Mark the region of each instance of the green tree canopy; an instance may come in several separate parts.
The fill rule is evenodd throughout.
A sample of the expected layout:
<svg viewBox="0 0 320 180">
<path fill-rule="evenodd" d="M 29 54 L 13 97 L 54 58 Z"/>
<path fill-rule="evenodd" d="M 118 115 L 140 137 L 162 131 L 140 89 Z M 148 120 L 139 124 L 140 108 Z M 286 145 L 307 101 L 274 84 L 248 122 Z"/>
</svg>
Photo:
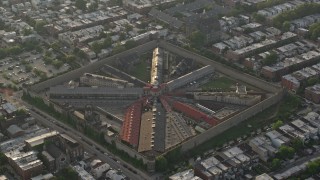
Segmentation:
<svg viewBox="0 0 320 180">
<path fill-rule="evenodd" d="M 315 40 L 320 37 L 320 22 L 318 23 L 316 23 L 310 26 L 309 31 L 309 37 L 314 40 Z"/>
<path fill-rule="evenodd" d="M 257 22 L 262 23 L 266 21 L 266 17 L 260 14 L 255 13 L 254 12 L 253 17 Z"/>
<path fill-rule="evenodd" d="M 317 173 L 320 169 L 320 165 L 319 162 L 315 161 L 311 162 L 310 161 L 307 165 L 307 172 L 309 175 L 313 175 Z"/>
<path fill-rule="evenodd" d="M 86 8 L 86 3 L 88 3 L 84 0 L 76 0 L 75 5 L 78 9 L 85 11 L 87 7 Z"/>
<path fill-rule="evenodd" d="M 281 165 L 281 163 L 280 159 L 276 158 L 274 158 L 271 163 L 271 169 L 274 170 L 278 169 Z"/>
<path fill-rule="evenodd" d="M 193 32 L 189 37 L 189 41 L 190 40 L 192 46 L 196 47 L 200 47 L 204 45 L 206 40 L 206 36 L 202 33 L 198 31 L 195 31 L 197 32 Z"/>
<path fill-rule="evenodd" d="M 45 28 L 44 27 L 47 23 L 43 20 L 39 20 L 41 21 L 36 21 L 35 25 L 35 29 L 39 34 L 43 34 L 45 32 Z"/>
<path fill-rule="evenodd" d="M 60 69 L 64 63 L 60 60 L 56 59 L 52 62 L 52 64 L 56 69 Z"/>
<path fill-rule="evenodd" d="M 61 179 L 68 180 L 76 180 L 78 179 L 78 175 L 77 172 L 76 172 L 70 167 L 66 167 L 68 168 L 65 168 L 61 170 L 58 172 L 58 176 L 57 176 L 59 180 Z"/>
<path fill-rule="evenodd" d="M 289 21 L 285 21 L 282 26 L 282 29 L 285 31 L 289 31 L 290 30 L 290 26 L 291 26 Z"/>
<path fill-rule="evenodd" d="M 88 7 L 88 11 L 92 12 L 97 10 L 98 8 L 98 3 L 96 2 L 92 2 Z"/>
<path fill-rule="evenodd" d="M 278 55 L 274 52 L 272 51 L 269 55 L 268 54 L 264 60 L 263 58 L 262 64 L 265 65 L 271 65 L 276 63 L 278 59 Z"/>
<path fill-rule="evenodd" d="M 264 1 L 257 4 L 257 9 L 262 9 L 273 6 L 284 3 L 290 0 L 266 0 L 268 1 Z"/>
<path fill-rule="evenodd" d="M 157 156 L 156 163 L 156 169 L 158 172 L 162 172 L 166 170 L 168 165 L 167 159 L 165 157 L 161 156 L 159 156 L 158 158 Z"/>
<path fill-rule="evenodd" d="M 29 28 L 24 28 L 22 32 L 24 36 L 27 36 L 33 33 L 33 30 Z"/>
<path fill-rule="evenodd" d="M 22 52 L 22 48 L 20 46 L 16 45 L 17 46 L 14 46 L 7 48 L 7 53 L 12 55 L 16 55 L 21 53 Z"/>
<path fill-rule="evenodd" d="M 309 78 L 307 81 L 307 86 L 312 86 L 318 83 L 320 82 L 318 81 L 320 81 L 318 77 L 311 77 L 313 78 Z"/>
<path fill-rule="evenodd" d="M 113 48 L 113 52 L 112 50 L 113 54 L 117 54 L 126 50 L 125 46 L 121 45 L 117 45 Z"/>
<path fill-rule="evenodd" d="M 123 4 L 122 0 L 111 0 L 108 2 L 110 6 L 122 6 Z"/>
<path fill-rule="evenodd" d="M 0 166 L 6 165 L 8 162 L 7 158 L 4 153 L 0 152 Z"/>
<path fill-rule="evenodd" d="M 100 52 L 102 48 L 102 44 L 96 41 L 94 42 L 93 42 L 91 46 L 92 50 L 96 53 L 100 53 Z"/>
<path fill-rule="evenodd" d="M 276 122 L 272 124 L 272 129 L 275 130 L 279 128 L 279 127 L 283 125 L 283 121 L 281 120 L 277 120 Z"/>
<path fill-rule="evenodd" d="M 125 45 L 126 49 L 130 49 L 136 46 L 137 45 L 135 41 L 131 40 L 130 40 L 126 42 Z"/>
<path fill-rule="evenodd" d="M 295 153 L 295 152 L 294 148 L 288 146 L 284 146 L 284 144 L 282 147 L 281 145 L 277 154 L 279 158 L 284 159 L 290 158 L 289 159 L 293 158 L 293 157 Z"/>
<path fill-rule="evenodd" d="M 57 51 L 59 50 L 61 46 L 59 41 L 56 41 L 51 44 L 50 45 L 51 48 Z"/>
<path fill-rule="evenodd" d="M 292 146 L 295 150 L 299 150 L 303 148 L 304 145 L 302 140 L 300 138 L 296 138 L 294 139 L 293 139 L 292 143 L 291 141 Z"/>
<path fill-rule="evenodd" d="M 320 5 L 320 4 L 314 3 L 305 3 L 292 10 L 284 12 L 278 15 L 273 19 L 273 24 L 280 29 L 285 21 L 289 21 L 300 18 L 306 16 L 314 14 L 319 13 Z"/>
<path fill-rule="evenodd" d="M 108 34 L 105 38 L 105 41 L 104 39 L 103 44 L 104 48 L 108 48 L 111 47 L 112 43 L 112 39 L 111 38 Z"/>
<path fill-rule="evenodd" d="M 72 62 L 74 62 L 76 60 L 76 56 L 71 54 L 70 56 L 70 54 L 66 56 L 65 59 L 67 63 Z"/>
<path fill-rule="evenodd" d="M 6 57 L 7 55 L 7 51 L 5 49 L 1 48 L 0 49 L 0 59 L 2 59 Z"/>
</svg>

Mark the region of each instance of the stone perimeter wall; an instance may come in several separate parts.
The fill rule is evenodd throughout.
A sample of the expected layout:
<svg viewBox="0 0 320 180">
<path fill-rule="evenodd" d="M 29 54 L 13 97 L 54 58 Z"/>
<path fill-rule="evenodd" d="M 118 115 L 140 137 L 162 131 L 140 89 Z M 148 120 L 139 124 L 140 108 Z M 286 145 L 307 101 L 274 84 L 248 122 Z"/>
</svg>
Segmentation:
<svg viewBox="0 0 320 180">
<path fill-rule="evenodd" d="M 161 41 L 152 41 L 132 49 L 123 52 L 105 59 L 92 63 L 86 66 L 72 71 L 48 80 L 35 85 L 30 88 L 31 91 L 36 92 L 40 92 L 52 86 L 64 83 L 65 82 L 79 77 L 84 73 L 89 73 L 94 71 L 101 67 L 105 64 L 112 61 L 129 55 L 135 53 L 140 53 L 154 49 L 158 46 L 166 50 L 174 53 L 183 57 L 190 58 L 207 65 L 212 65 L 215 69 L 217 71 L 233 78 L 247 83 L 269 92 L 275 93 L 274 95 L 239 113 L 216 126 L 211 128 L 205 132 L 194 137 L 185 142 L 180 145 L 183 152 L 187 151 L 199 145 L 232 127 L 260 112 L 275 104 L 281 100 L 285 93 L 280 87 L 239 71 L 232 69 L 225 65 L 189 51 L 171 44 L 165 41 L 159 40 Z M 116 142 L 117 148 L 123 150 L 133 157 L 141 158 L 144 162 L 154 167 L 154 161 L 140 154 L 136 151 L 124 145 L 120 142 Z M 61 113 L 61 108 L 57 108 L 55 104 L 55 109 Z M 32 93 L 36 96 L 37 93 Z"/>
</svg>

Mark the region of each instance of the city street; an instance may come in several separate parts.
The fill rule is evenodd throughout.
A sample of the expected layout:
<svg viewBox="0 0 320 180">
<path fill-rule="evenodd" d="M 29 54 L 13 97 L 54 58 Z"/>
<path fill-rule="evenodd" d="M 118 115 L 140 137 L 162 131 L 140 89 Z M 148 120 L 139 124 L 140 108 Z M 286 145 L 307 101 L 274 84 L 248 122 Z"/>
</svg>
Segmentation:
<svg viewBox="0 0 320 180">
<path fill-rule="evenodd" d="M 112 154 L 99 144 L 90 139 L 81 133 L 69 127 L 63 123 L 60 122 L 47 114 L 23 101 L 19 101 L 22 102 L 20 103 L 26 106 L 30 111 L 29 111 L 33 117 L 34 117 L 43 125 L 59 131 L 68 135 L 82 144 L 84 148 L 87 152 L 95 154 L 98 158 L 106 162 L 114 169 L 120 169 L 125 175 L 131 179 L 137 180 L 146 179 L 152 179 L 149 176 L 137 169 L 131 165 L 123 161 L 119 158 L 112 155 Z M 135 170 L 136 174 L 123 166 L 124 165 L 125 165 L 131 169 Z"/>
<path fill-rule="evenodd" d="M 296 160 L 292 163 L 286 163 L 288 164 L 284 167 L 276 171 L 269 173 L 269 175 L 273 175 L 282 173 L 295 166 L 300 165 L 311 160 L 320 156 L 320 152 L 317 152 L 311 155 L 302 157 L 297 160 Z"/>
</svg>

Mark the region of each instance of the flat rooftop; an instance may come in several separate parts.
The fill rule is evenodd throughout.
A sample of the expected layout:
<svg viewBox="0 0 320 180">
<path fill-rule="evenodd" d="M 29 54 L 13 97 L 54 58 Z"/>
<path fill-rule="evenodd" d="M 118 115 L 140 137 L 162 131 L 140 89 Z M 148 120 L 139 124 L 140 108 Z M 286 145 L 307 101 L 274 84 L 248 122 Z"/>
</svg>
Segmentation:
<svg viewBox="0 0 320 180">
<path fill-rule="evenodd" d="M 142 152 L 151 150 L 152 148 L 153 142 L 153 127 L 155 124 L 154 120 L 153 119 L 153 113 L 150 111 L 143 113 L 141 119 L 140 134 L 139 141 L 138 152 Z"/>
</svg>

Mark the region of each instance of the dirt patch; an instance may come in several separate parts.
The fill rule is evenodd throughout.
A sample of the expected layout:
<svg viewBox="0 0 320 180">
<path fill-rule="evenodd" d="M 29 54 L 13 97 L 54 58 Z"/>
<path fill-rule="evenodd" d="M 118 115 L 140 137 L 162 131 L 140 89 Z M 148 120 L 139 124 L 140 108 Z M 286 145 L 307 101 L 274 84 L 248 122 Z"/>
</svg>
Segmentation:
<svg viewBox="0 0 320 180">
<path fill-rule="evenodd" d="M 14 91 L 12 89 L 6 88 L 0 88 L 0 93 L 4 95 L 5 96 L 12 96 Z"/>
</svg>

